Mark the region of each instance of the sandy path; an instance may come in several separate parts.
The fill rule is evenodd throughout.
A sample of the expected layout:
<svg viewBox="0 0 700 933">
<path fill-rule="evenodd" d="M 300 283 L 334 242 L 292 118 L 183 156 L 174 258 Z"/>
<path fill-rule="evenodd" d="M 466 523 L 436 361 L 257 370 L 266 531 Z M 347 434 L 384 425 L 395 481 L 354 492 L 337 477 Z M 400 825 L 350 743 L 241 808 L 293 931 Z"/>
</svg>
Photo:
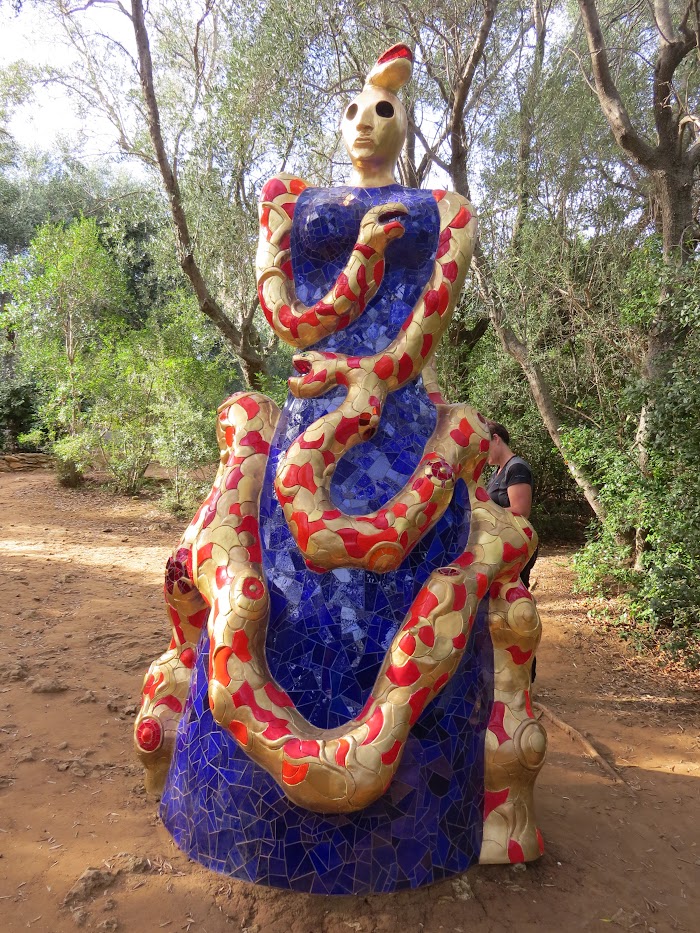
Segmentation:
<svg viewBox="0 0 700 933">
<path fill-rule="evenodd" d="M 255 887 L 210 874 L 179 853 L 155 815 L 154 803 L 146 798 L 130 742 L 135 705 L 146 666 L 168 641 L 160 593 L 163 564 L 181 526 L 145 500 L 115 499 L 100 489 L 76 492 L 59 489 L 50 473 L 0 474 L 0 547 L 4 572 L 0 664 L 0 930 L 57 933 L 82 928 L 100 931 L 246 931 L 250 933 L 381 933 L 605 930 L 700 931 L 700 755 L 698 694 L 654 673 L 649 664 L 631 664 L 616 646 L 597 635 L 572 595 L 568 552 L 549 551 L 532 574 L 546 632 L 540 654 L 539 697 L 557 714 L 589 734 L 630 785 L 614 785 L 566 735 L 550 726 L 550 756 L 538 784 L 538 811 L 547 849 L 539 864 L 515 868 L 474 868 L 463 877 L 412 893 L 362 899 L 323 899 Z M 61 906 L 72 886 L 88 867 L 96 870 L 89 890 L 82 889 Z"/>
</svg>

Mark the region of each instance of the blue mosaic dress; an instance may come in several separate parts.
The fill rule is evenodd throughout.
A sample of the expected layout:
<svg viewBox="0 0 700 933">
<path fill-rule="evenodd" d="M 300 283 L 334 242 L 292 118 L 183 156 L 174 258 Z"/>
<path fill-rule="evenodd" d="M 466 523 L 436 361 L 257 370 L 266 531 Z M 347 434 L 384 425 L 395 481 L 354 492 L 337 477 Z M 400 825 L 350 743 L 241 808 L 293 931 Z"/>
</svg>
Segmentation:
<svg viewBox="0 0 700 933">
<path fill-rule="evenodd" d="M 483 792 L 483 745 L 492 696 L 492 652 L 483 603 L 461 666 L 441 694 L 428 705 L 410 733 L 398 772 L 386 793 L 363 811 L 323 816 L 291 803 L 277 783 L 214 722 L 208 706 L 208 643 L 202 640 L 161 808 L 162 819 L 180 847 L 192 858 L 212 869 L 244 880 L 311 893 L 364 895 L 417 887 L 462 871 L 478 859 L 481 843 Z M 287 398 L 274 439 L 261 500 L 263 564 L 270 592 L 271 612 L 266 648 L 271 673 L 311 724 L 325 728 L 338 727 L 358 714 L 366 702 L 392 639 L 427 576 L 465 550 L 469 529 L 469 502 L 464 482 L 458 482 L 453 501 L 435 528 L 426 534 L 396 572 L 380 574 L 349 568 L 318 574 L 307 569 L 274 494 L 273 481 L 280 456 L 313 421 L 336 406 L 344 390 L 335 389 L 319 399 Z M 431 193 L 392 185 L 373 189 L 306 189 L 298 199 L 292 229 L 292 259 L 297 296 L 308 306 L 324 296 L 342 270 L 355 243 L 361 218 L 372 205 L 400 200 L 409 210 L 404 237 L 388 245 L 384 279 L 377 295 L 354 323 L 314 347 L 354 355 L 374 354 L 389 345 L 417 301 L 432 271 L 439 233 L 438 207 Z M 419 378 L 388 397 L 379 429 L 371 441 L 352 448 L 338 463 L 331 490 L 335 505 L 351 515 L 376 510 L 403 487 L 420 459 L 436 420 L 436 411 Z"/>
</svg>

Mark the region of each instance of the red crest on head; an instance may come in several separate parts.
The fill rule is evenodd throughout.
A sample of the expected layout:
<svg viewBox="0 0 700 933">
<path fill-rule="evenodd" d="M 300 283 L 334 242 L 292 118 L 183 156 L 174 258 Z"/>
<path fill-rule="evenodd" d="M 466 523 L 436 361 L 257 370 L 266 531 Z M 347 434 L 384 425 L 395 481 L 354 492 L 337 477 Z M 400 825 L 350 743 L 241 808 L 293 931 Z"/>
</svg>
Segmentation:
<svg viewBox="0 0 700 933">
<path fill-rule="evenodd" d="M 413 54 L 410 48 L 403 44 L 396 44 L 385 51 L 378 59 L 366 78 L 365 85 L 383 88 L 391 92 L 395 93 L 409 81 L 412 74 Z"/>
</svg>

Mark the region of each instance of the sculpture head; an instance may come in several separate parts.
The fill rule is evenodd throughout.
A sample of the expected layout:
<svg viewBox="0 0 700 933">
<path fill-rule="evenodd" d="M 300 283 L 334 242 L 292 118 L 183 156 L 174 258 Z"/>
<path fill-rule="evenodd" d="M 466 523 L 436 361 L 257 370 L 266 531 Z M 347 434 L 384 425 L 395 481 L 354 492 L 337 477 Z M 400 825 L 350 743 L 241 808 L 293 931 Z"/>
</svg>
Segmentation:
<svg viewBox="0 0 700 933">
<path fill-rule="evenodd" d="M 412 53 L 407 46 L 399 44 L 388 49 L 379 59 L 368 75 L 361 93 L 354 98 L 346 108 L 341 125 L 342 136 L 354 169 L 352 183 L 359 187 L 374 187 L 393 183 L 395 166 L 406 136 L 407 118 L 404 106 L 396 95 L 400 88 L 410 79 L 412 71 Z"/>
</svg>

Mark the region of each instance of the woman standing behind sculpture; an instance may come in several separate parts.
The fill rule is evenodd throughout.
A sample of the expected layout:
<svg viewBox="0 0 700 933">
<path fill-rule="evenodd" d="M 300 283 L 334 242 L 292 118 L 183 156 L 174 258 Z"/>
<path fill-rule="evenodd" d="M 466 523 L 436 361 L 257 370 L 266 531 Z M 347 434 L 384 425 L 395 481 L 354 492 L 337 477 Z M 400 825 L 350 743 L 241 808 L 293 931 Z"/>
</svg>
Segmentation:
<svg viewBox="0 0 700 933">
<path fill-rule="evenodd" d="M 407 190 L 394 183 L 393 171 L 406 131 L 406 114 L 395 93 L 411 76 L 411 50 L 397 45 L 381 57 L 343 119 L 343 135 L 355 169 L 352 186 L 315 190 L 289 174 L 271 179 L 262 190 L 258 277 L 261 306 L 275 332 L 297 348 L 315 347 L 295 357 L 290 397 L 281 413 L 262 395 L 241 392 L 220 408 L 221 468 L 211 492 L 169 563 L 165 592 L 175 630 L 171 647 L 150 669 L 136 726 L 136 744 L 155 788 L 165 776 L 177 727 L 177 742 L 163 797 L 162 818 L 183 849 L 209 867 L 252 881 L 325 893 L 370 893 L 426 883 L 462 870 L 475 860 L 514 861 L 536 857 L 541 849 L 532 818 L 531 786 L 544 754 L 543 733 L 530 711 L 528 661 L 539 636 L 538 615 L 516 578 L 535 543 L 528 523 L 493 506 L 478 480 L 489 444 L 485 422 L 472 408 L 446 405 L 419 378 L 450 318 L 466 275 L 475 228 L 469 205 L 456 194 Z M 495 702 L 492 667 L 503 682 Z"/>
<path fill-rule="evenodd" d="M 510 434 L 501 423 L 490 421 L 488 425 L 491 437 L 487 464 L 495 468 L 486 487 L 490 498 L 497 504 L 529 519 L 532 508 L 533 482 L 532 471 L 529 464 L 510 449 Z M 530 575 L 537 559 L 539 548 L 537 548 L 521 571 L 520 578 L 527 589 L 530 585 Z"/>
</svg>

